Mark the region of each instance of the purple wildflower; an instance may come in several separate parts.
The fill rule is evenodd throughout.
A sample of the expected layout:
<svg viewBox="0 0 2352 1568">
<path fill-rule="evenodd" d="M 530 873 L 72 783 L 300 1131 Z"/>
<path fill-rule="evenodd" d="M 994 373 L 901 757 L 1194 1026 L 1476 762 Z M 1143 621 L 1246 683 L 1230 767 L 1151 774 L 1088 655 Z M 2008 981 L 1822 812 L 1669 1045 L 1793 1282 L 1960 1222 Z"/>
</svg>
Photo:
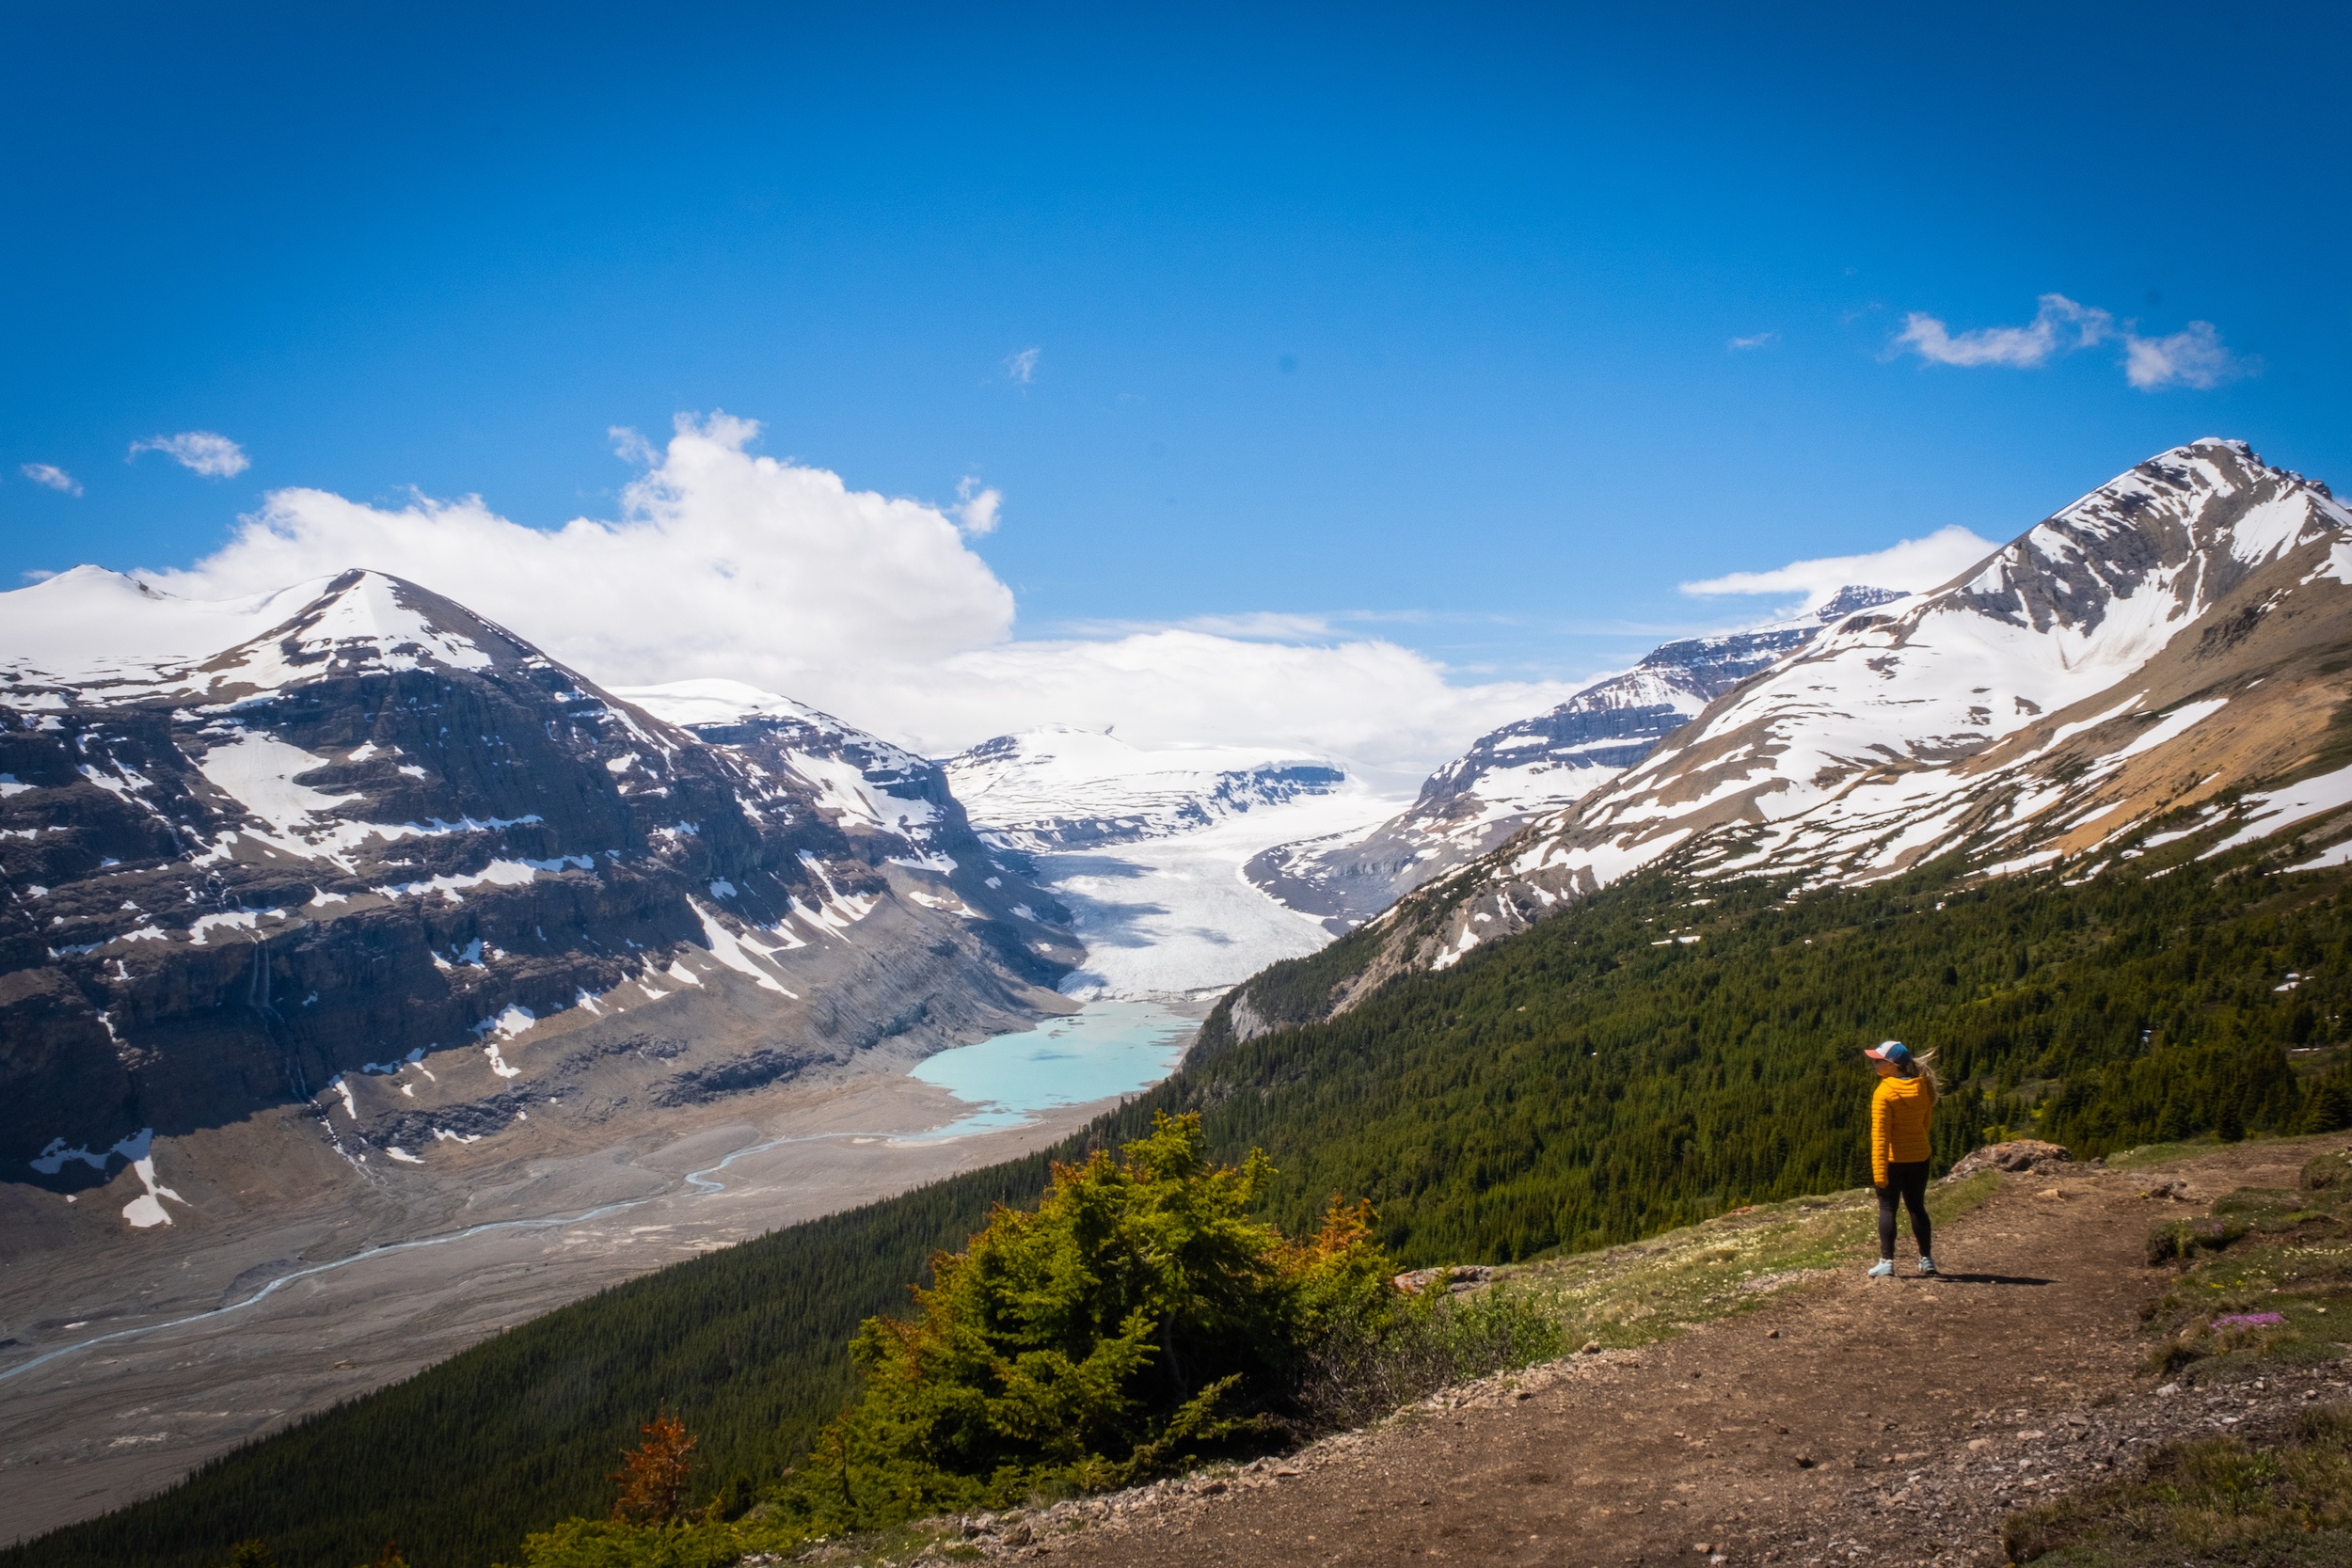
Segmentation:
<svg viewBox="0 0 2352 1568">
<path fill-rule="evenodd" d="M 2257 1313 L 2226 1315 L 2214 1320 L 2212 1326 L 2216 1330 L 2280 1325 L 2284 1322 L 2282 1315 L 2276 1312 L 2261 1312 Z"/>
</svg>

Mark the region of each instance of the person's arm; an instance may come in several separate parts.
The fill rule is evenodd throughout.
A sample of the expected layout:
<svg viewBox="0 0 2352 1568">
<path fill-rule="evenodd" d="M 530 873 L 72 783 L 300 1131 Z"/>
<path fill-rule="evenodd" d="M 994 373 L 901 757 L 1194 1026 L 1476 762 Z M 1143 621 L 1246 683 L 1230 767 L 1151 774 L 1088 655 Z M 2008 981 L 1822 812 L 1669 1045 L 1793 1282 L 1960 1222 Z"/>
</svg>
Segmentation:
<svg viewBox="0 0 2352 1568">
<path fill-rule="evenodd" d="M 1882 1088 L 1873 1092 L 1871 1106 L 1871 1157 L 1874 1186 L 1882 1189 L 1887 1186 L 1890 1179 L 1889 1167 L 1892 1157 L 1892 1131 L 1890 1123 L 1890 1100 Z"/>
</svg>

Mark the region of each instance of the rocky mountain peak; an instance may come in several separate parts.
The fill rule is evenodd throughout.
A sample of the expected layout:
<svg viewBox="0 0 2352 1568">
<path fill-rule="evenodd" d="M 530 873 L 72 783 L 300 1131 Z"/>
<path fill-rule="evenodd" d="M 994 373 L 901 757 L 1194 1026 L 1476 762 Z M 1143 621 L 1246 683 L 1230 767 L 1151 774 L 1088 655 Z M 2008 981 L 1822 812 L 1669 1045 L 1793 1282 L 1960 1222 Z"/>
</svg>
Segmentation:
<svg viewBox="0 0 2352 1568">
<path fill-rule="evenodd" d="M 987 858 L 930 764 L 784 697 L 701 689 L 673 696 L 672 712 L 718 722 L 707 736 L 622 700 L 454 601 L 385 574 L 357 570 L 246 600 L 190 601 L 120 575 L 83 569 L 0 597 L 0 1169 L 19 1180 L 96 1180 L 127 1139 L 176 1137 L 298 1107 L 354 1171 L 384 1158 L 430 1170 L 559 1096 L 547 1085 L 646 1025 L 676 1027 L 683 1051 L 631 1059 L 656 1076 L 609 1090 L 653 1108 L 688 1092 L 660 1075 L 695 1071 L 747 1087 L 896 1038 L 934 1046 L 1013 1025 L 1077 958 L 1049 899 Z M 747 1041 L 765 1053 L 755 1072 L 726 1067 Z"/>
<path fill-rule="evenodd" d="M 1279 846 L 1253 858 L 1246 871 L 1264 892 L 1340 933 L 1375 915 L 1411 890 L 1487 852 L 1538 816 L 1568 806 L 1647 757 L 1660 743 L 1717 699 L 1801 648 L 1845 616 L 1906 597 L 1896 590 L 1850 584 L 1811 615 L 1751 630 L 1678 640 L 1656 647 L 1631 670 L 1598 680 L 1546 714 L 1502 726 L 1477 740 L 1462 756 L 1429 775 L 1412 806 L 1370 832 Z"/>
<path fill-rule="evenodd" d="M 2293 783 L 2326 761 L 2327 719 L 2344 702 L 2344 654 L 2352 643 L 2352 516 L 2320 486 L 2265 464 L 2242 442 L 2214 440 L 2162 452 L 2050 515 L 1940 590 L 1850 613 L 1759 677 L 1724 694 L 1646 759 L 1569 806 L 1532 823 L 1475 879 L 1450 891 L 1464 899 L 1422 957 L 1439 965 L 1584 892 L 1672 855 L 1700 875 L 1804 874 L 1822 880 L 1868 881 L 1959 848 L 1992 875 L 2100 852 L 2184 812 L 2212 827 L 2260 819 L 2266 833 L 2352 802 L 2352 781 Z"/>
</svg>

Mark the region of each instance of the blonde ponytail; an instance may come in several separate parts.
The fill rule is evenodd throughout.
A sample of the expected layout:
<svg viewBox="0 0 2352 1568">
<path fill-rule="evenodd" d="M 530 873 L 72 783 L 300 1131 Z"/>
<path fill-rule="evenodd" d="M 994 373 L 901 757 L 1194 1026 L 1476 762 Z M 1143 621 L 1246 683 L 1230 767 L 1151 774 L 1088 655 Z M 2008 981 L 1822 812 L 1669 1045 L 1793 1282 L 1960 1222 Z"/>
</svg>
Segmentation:
<svg viewBox="0 0 2352 1568">
<path fill-rule="evenodd" d="M 1924 1081 L 1931 1102 L 1940 1100 L 1940 1085 L 1932 1068 L 1933 1053 L 1932 1050 L 1913 1054 L 1912 1061 L 1917 1076 Z"/>
</svg>

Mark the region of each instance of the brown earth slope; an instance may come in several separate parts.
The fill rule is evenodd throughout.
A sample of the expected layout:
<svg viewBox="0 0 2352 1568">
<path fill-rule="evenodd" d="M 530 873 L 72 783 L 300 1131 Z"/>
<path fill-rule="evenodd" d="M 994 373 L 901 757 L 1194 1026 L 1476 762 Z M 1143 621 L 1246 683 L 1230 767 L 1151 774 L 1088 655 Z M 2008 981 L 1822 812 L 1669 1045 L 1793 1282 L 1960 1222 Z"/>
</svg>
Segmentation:
<svg viewBox="0 0 2352 1568">
<path fill-rule="evenodd" d="M 1228 1479 L 1190 1480 L 1083 1509 L 1088 1528 L 1062 1534 L 1046 1518 L 995 1536 L 1013 1556 L 1119 1568 L 1456 1562 L 1544 1565 L 1723 1562 L 2003 1563 L 1998 1526 L 2009 1512 L 2099 1477 L 2166 1437 L 2259 1423 L 2289 1405 L 2344 1397 L 2347 1363 L 2237 1387 L 2162 1393 L 2147 1370 L 2136 1307 L 2161 1290 L 2164 1276 L 2142 1262 L 2150 1227 L 2190 1211 L 2143 1196 L 2151 1173 L 2087 1170 L 2058 1179 L 2009 1175 L 2000 1192 L 1937 1239 L 1943 1279 L 1913 1277 L 1907 1247 L 1896 1280 L 1867 1281 L 1857 1264 L 1742 1313 L 1636 1351 L 1570 1358 Z M 2241 1184 L 2293 1186 L 2301 1162 L 2334 1138 L 2223 1148 L 2164 1168 L 2199 1206 Z"/>
</svg>

